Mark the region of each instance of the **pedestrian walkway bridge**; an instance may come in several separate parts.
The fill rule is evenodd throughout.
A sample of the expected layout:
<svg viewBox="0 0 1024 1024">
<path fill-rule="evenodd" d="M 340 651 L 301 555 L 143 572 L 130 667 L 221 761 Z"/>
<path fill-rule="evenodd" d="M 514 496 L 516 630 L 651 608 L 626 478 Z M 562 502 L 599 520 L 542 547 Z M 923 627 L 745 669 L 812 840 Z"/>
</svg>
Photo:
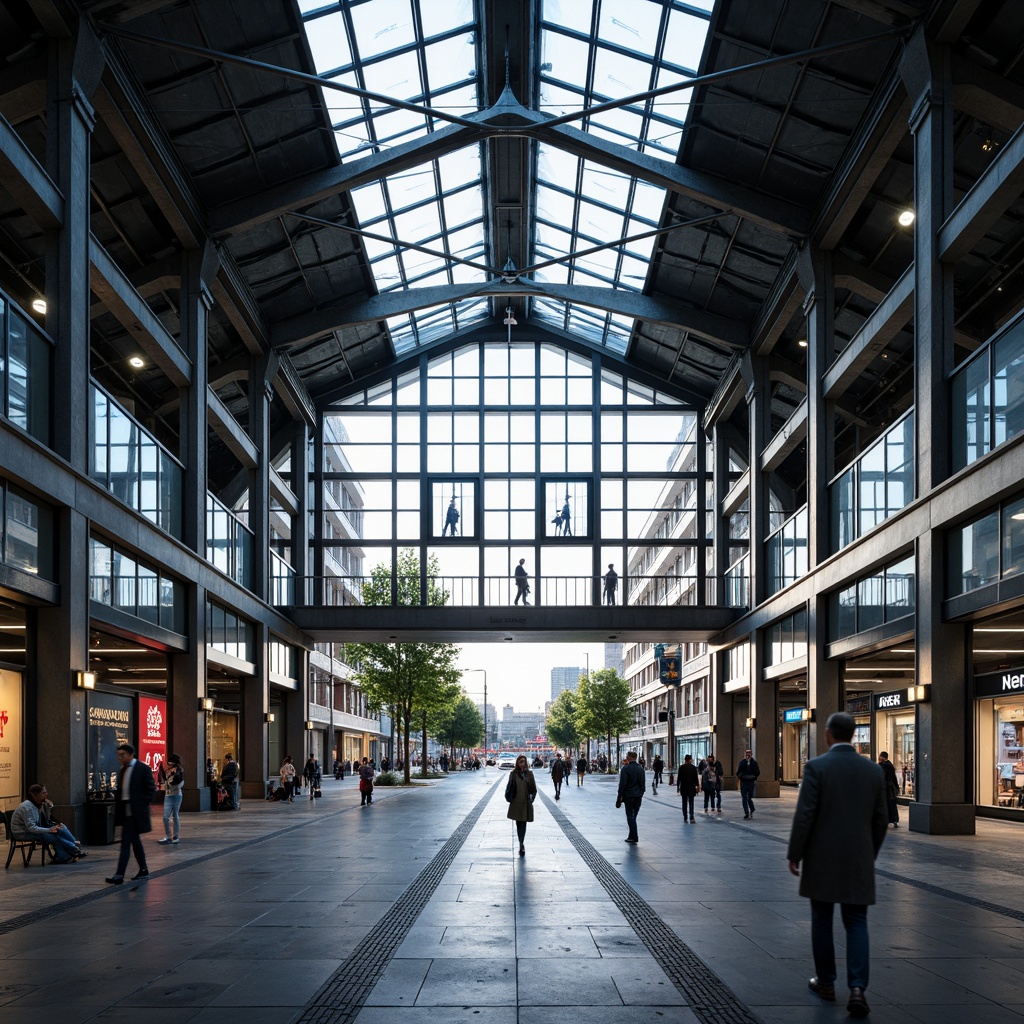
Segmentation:
<svg viewBox="0 0 1024 1024">
<path fill-rule="evenodd" d="M 587 776 L 582 789 L 566 783 L 556 804 L 548 776 L 536 773 L 541 792 L 520 859 L 502 793 L 507 774 L 493 768 L 454 775 L 412 790 L 378 787 L 372 807 L 360 807 L 356 782 L 325 780 L 323 800 L 291 803 L 244 802 L 238 814 L 184 814 L 180 846 L 158 846 L 146 836 L 150 879 L 118 888 L 106 885 L 118 847 L 92 847 L 88 858 L 70 866 L 12 867 L 0 880 L 0 1009 L 4 1022 L 131 1020 L 180 1024 L 551 1024 L 782 1024 L 845 1021 L 842 1003 L 826 1005 L 806 989 L 811 967 L 809 910 L 786 866 L 785 845 L 796 792 L 759 801 L 756 817 L 743 821 L 737 793 L 724 793 L 723 813 L 683 826 L 677 796 L 667 785 L 646 796 L 638 819 L 640 845 L 627 846 L 624 815 L 614 809 L 615 777 Z M 933 836 L 890 830 L 878 860 L 878 904 L 869 911 L 872 947 L 871 1019 L 890 1024 L 1013 1022 L 1024 1012 L 1024 895 L 1019 824 L 981 819 L 975 836 Z M 844 976 L 842 929 L 837 925 L 840 977 Z"/>
<path fill-rule="evenodd" d="M 714 595 L 714 582 L 661 577 L 625 578 L 621 603 L 605 603 L 598 582 L 590 578 L 545 577 L 533 582 L 528 604 L 515 603 L 516 590 L 507 577 L 489 578 L 422 577 L 410 579 L 385 578 L 383 586 L 367 577 L 331 577 L 292 581 L 280 591 L 274 603 L 301 629 L 320 642 L 487 642 L 491 641 L 644 642 L 705 642 L 733 622 L 743 608 L 733 601 L 724 606 L 696 599 L 702 594 Z"/>
</svg>

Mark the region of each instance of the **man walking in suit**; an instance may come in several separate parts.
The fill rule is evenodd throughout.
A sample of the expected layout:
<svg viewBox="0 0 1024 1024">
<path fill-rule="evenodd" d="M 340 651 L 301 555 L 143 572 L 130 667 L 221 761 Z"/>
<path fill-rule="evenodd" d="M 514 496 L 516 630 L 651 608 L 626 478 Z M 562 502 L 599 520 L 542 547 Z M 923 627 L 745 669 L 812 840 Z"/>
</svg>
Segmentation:
<svg viewBox="0 0 1024 1024">
<path fill-rule="evenodd" d="M 641 806 L 646 787 L 644 771 L 637 762 L 637 755 L 635 751 L 629 751 L 626 756 L 626 761 L 620 771 L 619 776 L 616 806 L 624 806 L 629 833 L 625 841 L 630 844 L 638 844 L 638 836 L 636 819 Z"/>
<path fill-rule="evenodd" d="M 870 1013 L 865 994 L 869 977 L 869 947 L 866 906 L 875 903 L 875 860 L 886 835 L 888 817 L 883 773 L 879 767 L 859 754 L 851 744 L 855 726 L 853 716 L 837 712 L 827 719 L 825 735 L 829 751 L 805 763 L 787 854 L 790 872 L 800 878 L 799 894 L 811 900 L 812 931 L 811 936 L 816 975 L 808 981 L 809 988 L 825 1001 L 835 1001 L 836 963 L 832 928 L 834 903 L 840 903 L 847 948 L 848 1014 L 860 1018 Z"/>
<path fill-rule="evenodd" d="M 745 820 L 754 814 L 754 796 L 756 788 L 756 783 L 760 773 L 759 765 L 754 758 L 752 749 L 747 748 L 745 752 L 744 759 L 739 762 L 736 772 L 740 785 L 741 796 Z"/>
<path fill-rule="evenodd" d="M 115 823 L 122 826 L 120 853 L 115 874 L 105 879 L 110 884 L 119 885 L 123 883 L 130 852 L 134 852 L 139 869 L 132 879 L 138 880 L 149 876 L 141 835 L 152 831 L 150 808 L 156 789 L 152 771 L 147 765 L 135 759 L 135 748 L 126 742 L 117 748 L 116 754 L 121 766 L 115 798 Z"/>
</svg>

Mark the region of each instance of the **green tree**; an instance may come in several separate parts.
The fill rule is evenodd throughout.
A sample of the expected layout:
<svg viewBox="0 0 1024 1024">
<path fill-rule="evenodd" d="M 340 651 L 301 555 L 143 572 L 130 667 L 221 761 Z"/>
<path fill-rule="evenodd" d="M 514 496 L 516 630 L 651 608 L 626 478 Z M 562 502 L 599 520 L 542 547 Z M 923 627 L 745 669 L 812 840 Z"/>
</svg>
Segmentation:
<svg viewBox="0 0 1024 1024">
<path fill-rule="evenodd" d="M 441 738 L 450 751 L 454 760 L 456 748 L 472 748 L 482 741 L 484 725 L 481 714 L 470 698 L 461 690 L 461 696 L 451 708 L 446 721 L 441 724 L 440 728 L 435 728 L 435 735 Z"/>
<path fill-rule="evenodd" d="M 633 711 L 628 707 L 629 693 L 629 684 L 615 669 L 605 668 L 581 678 L 578 689 L 577 725 L 581 734 L 585 737 L 605 736 L 607 740 L 608 758 L 608 773 L 614 772 L 611 754 L 611 736 L 627 730 L 633 725 Z"/>
<path fill-rule="evenodd" d="M 410 727 L 415 717 L 418 722 L 436 706 L 440 695 L 458 680 L 458 672 L 455 666 L 459 653 L 457 645 L 422 643 L 359 643 L 349 645 L 348 652 L 359 669 L 354 676 L 364 690 L 370 710 L 376 712 L 386 710 L 401 723 L 405 783 L 410 782 Z M 427 605 L 444 605 L 449 595 L 435 583 L 440 568 L 435 557 L 428 559 L 425 576 L 421 571 L 419 558 L 413 549 L 403 549 L 399 553 L 396 567 L 382 563 L 373 569 L 369 580 L 363 586 L 363 601 L 365 605 L 384 606 L 401 605 L 418 606 L 423 604 L 424 587 Z"/>
<path fill-rule="evenodd" d="M 576 692 L 564 689 L 552 704 L 546 720 L 546 736 L 553 745 L 564 750 L 579 748 L 582 738 L 577 721 L 578 701 Z"/>
</svg>

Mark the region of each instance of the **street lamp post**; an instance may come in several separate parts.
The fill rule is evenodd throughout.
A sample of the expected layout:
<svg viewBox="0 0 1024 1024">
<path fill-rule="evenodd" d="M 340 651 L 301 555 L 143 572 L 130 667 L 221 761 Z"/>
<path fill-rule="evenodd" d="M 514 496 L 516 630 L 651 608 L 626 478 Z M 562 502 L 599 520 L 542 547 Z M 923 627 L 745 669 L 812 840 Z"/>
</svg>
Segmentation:
<svg viewBox="0 0 1024 1024">
<path fill-rule="evenodd" d="M 487 670 L 476 668 L 471 669 L 462 669 L 464 675 L 467 672 L 477 672 L 482 673 L 484 677 L 483 692 L 483 713 L 484 735 L 484 761 L 483 768 L 486 769 L 487 765 L 488 742 L 487 725 Z"/>
</svg>

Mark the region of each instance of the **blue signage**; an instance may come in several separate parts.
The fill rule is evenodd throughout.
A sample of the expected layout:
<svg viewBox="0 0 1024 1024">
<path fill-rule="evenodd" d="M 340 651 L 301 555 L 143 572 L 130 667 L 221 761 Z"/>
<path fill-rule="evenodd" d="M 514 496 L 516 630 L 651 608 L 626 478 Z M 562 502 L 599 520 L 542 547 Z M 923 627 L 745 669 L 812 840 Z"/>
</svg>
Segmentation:
<svg viewBox="0 0 1024 1024">
<path fill-rule="evenodd" d="M 799 723 L 805 720 L 807 713 L 807 709 L 803 708 L 795 708 L 791 709 L 787 709 L 783 711 L 783 721 L 786 723 Z"/>
</svg>

